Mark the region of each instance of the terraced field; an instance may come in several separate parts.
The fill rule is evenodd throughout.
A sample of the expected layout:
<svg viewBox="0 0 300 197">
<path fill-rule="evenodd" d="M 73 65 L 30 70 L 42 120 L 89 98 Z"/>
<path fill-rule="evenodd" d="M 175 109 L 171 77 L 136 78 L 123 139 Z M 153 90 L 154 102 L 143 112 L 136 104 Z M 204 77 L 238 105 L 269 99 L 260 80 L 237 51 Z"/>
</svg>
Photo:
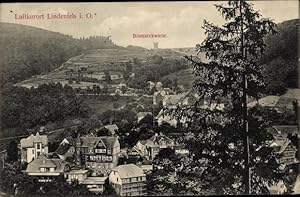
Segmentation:
<svg viewBox="0 0 300 197">
<path fill-rule="evenodd" d="M 65 79 L 66 71 L 71 69 L 76 70 L 83 67 L 87 67 L 88 73 L 85 75 L 102 81 L 105 72 L 102 71 L 109 70 L 112 80 L 118 82 L 122 82 L 123 77 L 122 72 L 125 66 L 124 63 L 126 62 L 133 61 L 134 58 L 137 58 L 142 61 L 146 60 L 149 56 L 158 55 L 164 58 L 183 58 L 184 54 L 180 51 L 175 50 L 171 49 L 159 49 L 155 50 L 124 48 L 118 49 L 105 49 L 91 50 L 84 54 L 71 58 L 60 67 L 49 73 L 45 75 L 41 75 L 35 76 L 30 79 L 20 82 L 15 85 L 26 87 L 28 88 L 32 87 L 36 87 L 41 84 L 52 82 L 59 82 L 63 84 L 63 85 L 69 82 Z M 80 87 L 84 89 L 98 83 L 84 82 L 79 83 L 81 84 L 71 84 L 75 88 Z"/>
<path fill-rule="evenodd" d="M 111 70 L 116 70 L 121 69 L 120 64 L 126 62 L 131 61 L 135 58 L 142 60 L 144 60 L 148 57 L 155 55 L 159 55 L 165 58 L 182 58 L 183 54 L 179 52 L 174 51 L 170 49 L 147 50 L 136 50 L 123 48 L 121 49 L 106 49 L 92 50 L 85 54 L 76 57 L 72 60 L 67 62 L 63 67 L 81 66 L 85 66 L 89 67 L 89 70 L 98 71 L 102 71 L 106 69 Z"/>
</svg>

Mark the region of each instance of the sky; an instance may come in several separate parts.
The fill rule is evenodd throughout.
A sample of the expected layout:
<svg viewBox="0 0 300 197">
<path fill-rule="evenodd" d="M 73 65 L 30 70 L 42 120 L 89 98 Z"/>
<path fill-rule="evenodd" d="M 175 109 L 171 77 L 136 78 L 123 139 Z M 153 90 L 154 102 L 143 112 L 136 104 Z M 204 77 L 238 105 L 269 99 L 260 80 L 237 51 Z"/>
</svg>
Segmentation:
<svg viewBox="0 0 300 197">
<path fill-rule="evenodd" d="M 122 46 L 133 45 L 142 46 L 148 48 L 153 48 L 153 42 L 159 42 L 159 48 L 169 48 L 192 47 L 201 42 L 205 37 L 202 27 L 204 19 L 218 25 L 225 22 L 215 8 L 213 4 L 221 4 L 226 2 L 219 1 L 179 2 L 110 2 L 88 3 L 4 3 L 0 4 L 0 18 L 1 22 L 17 23 L 36 27 L 65 34 L 71 35 L 75 38 L 84 37 L 95 35 L 111 36 L 112 40 L 117 44 Z M 277 23 L 287 20 L 299 18 L 299 4 L 297 0 L 273 0 L 261 1 L 251 1 L 255 10 L 259 10 L 263 17 L 267 17 L 272 19 Z M 73 14 L 77 18 L 67 19 L 46 19 L 47 14 Z M 165 38 L 133 38 L 133 34 L 165 34 Z M 45 19 L 19 19 L 22 14 L 35 15 L 45 15 Z M 81 13 L 82 18 L 78 18 Z"/>
</svg>

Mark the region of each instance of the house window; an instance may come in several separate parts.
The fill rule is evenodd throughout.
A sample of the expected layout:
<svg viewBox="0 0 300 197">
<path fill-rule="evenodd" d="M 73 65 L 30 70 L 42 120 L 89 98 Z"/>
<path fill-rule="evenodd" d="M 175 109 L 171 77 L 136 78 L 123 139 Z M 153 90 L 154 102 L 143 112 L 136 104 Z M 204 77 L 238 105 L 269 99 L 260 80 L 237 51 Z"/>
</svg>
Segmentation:
<svg viewBox="0 0 300 197">
<path fill-rule="evenodd" d="M 40 152 L 37 152 L 37 156 L 41 155 L 40 154 Z"/>
<path fill-rule="evenodd" d="M 34 154 L 34 148 L 32 151 L 32 154 Z"/>
<path fill-rule="evenodd" d="M 42 148 L 40 147 L 40 143 L 37 144 L 37 149 L 38 149 Z"/>
<path fill-rule="evenodd" d="M 107 150 L 107 153 L 110 154 L 111 154 L 111 150 Z"/>
<path fill-rule="evenodd" d="M 118 179 L 117 177 L 117 181 L 118 183 Z"/>
</svg>

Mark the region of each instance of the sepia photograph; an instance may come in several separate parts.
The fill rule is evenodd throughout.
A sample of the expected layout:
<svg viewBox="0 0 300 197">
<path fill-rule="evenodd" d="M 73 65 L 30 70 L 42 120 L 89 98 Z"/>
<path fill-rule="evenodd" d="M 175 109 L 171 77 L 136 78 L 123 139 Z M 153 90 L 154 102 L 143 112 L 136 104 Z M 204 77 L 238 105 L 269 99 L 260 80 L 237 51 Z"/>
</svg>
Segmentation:
<svg viewBox="0 0 300 197">
<path fill-rule="evenodd" d="M 299 2 L 295 0 L 228 0 L 224 1 L 159 1 L 93 2 L 62 2 L 0 3 L 0 197 L 85 197 L 108 196 L 200 196 L 223 195 L 300 195 L 300 137 L 299 22 Z"/>
</svg>

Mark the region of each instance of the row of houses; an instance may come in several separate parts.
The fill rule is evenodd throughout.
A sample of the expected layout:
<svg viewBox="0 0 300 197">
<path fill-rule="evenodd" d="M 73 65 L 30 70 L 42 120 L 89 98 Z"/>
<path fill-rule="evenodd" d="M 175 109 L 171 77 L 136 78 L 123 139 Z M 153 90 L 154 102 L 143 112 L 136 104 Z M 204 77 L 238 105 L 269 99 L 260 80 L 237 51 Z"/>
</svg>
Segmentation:
<svg viewBox="0 0 300 197">
<path fill-rule="evenodd" d="M 190 107 L 196 103 L 199 99 L 199 95 L 193 91 L 189 91 L 178 94 L 171 94 L 163 89 L 163 90 L 154 93 L 153 98 L 153 106 L 161 104 L 161 109 L 158 114 L 155 118 L 158 124 L 158 125 L 162 125 L 163 123 L 167 123 L 174 127 L 178 127 L 179 124 L 184 125 L 182 126 L 188 127 L 189 123 L 191 120 L 187 117 L 183 115 L 179 117 L 174 115 L 174 108 L 175 110 L 178 106 L 182 109 L 184 109 Z M 212 102 L 204 99 L 196 105 L 200 106 L 201 108 L 208 109 L 214 109 L 223 110 L 225 107 L 226 103 L 225 99 L 219 102 Z"/>
<path fill-rule="evenodd" d="M 118 137 L 106 136 L 102 137 L 86 136 L 74 138 L 70 137 L 63 139 L 56 151 L 52 153 L 48 153 L 48 140 L 47 135 L 41 135 L 37 132 L 36 135 L 32 134 L 26 138 L 20 140 L 21 161 L 28 163 L 26 170 L 27 175 L 37 177 L 40 182 L 44 182 L 53 181 L 55 177 L 62 175 L 65 177 L 68 182 L 77 181 L 81 184 L 86 185 L 89 190 L 96 193 L 102 193 L 104 190 L 104 186 L 106 179 L 115 188 L 117 193 L 121 195 L 145 195 L 145 186 L 146 176 L 143 170 L 134 164 L 118 165 L 118 160 L 120 152 L 120 146 Z"/>
<path fill-rule="evenodd" d="M 48 141 L 47 136 L 36 133 L 36 135 L 32 135 L 20 141 L 21 160 L 28 163 L 26 173 L 31 176 L 36 176 L 41 181 L 52 181 L 53 178 L 60 175 L 64 175 L 69 183 L 76 180 L 81 184 L 87 185 L 90 191 L 98 193 L 102 193 L 104 189 L 104 184 L 106 180 L 115 188 L 118 194 L 123 195 L 145 195 L 145 188 L 146 172 L 152 170 L 152 165 L 128 164 L 118 165 L 118 160 L 121 155 L 120 144 L 117 136 L 112 136 L 96 137 L 91 135 L 87 136 L 79 136 L 75 138 L 70 137 L 63 139 L 56 151 L 52 153 L 48 153 Z M 281 157 L 278 161 L 282 166 L 283 171 L 285 167 L 298 162 L 296 155 L 296 148 L 289 138 L 292 136 L 299 137 L 299 131 L 297 126 L 280 125 L 269 128 L 269 132 L 275 137 L 268 145 L 274 148 Z M 170 148 L 174 149 L 176 153 L 188 154 L 188 151 L 186 151 L 171 138 L 160 133 L 155 135 L 148 139 L 138 141 L 134 147 L 126 149 L 126 157 L 131 158 L 139 157 L 147 160 L 151 162 L 162 149 L 166 148 Z"/>
<path fill-rule="evenodd" d="M 89 190 L 101 194 L 104 190 L 104 186 L 106 179 L 113 186 L 118 194 L 122 195 L 144 195 L 146 192 L 145 187 L 146 173 L 152 170 L 152 165 L 128 164 L 118 165 L 118 160 L 121 154 L 120 145 L 118 136 L 107 136 L 97 137 L 90 135 L 86 136 L 68 137 L 62 140 L 58 148 L 52 153 L 49 152 L 47 135 L 42 135 L 37 132 L 35 136 L 32 134 L 26 138 L 20 140 L 21 161 L 28 163 L 26 171 L 27 175 L 37 177 L 40 182 L 44 182 L 53 181 L 55 177 L 63 175 L 68 182 L 76 181 L 87 186 Z M 126 153 L 128 157 L 142 157 L 151 162 L 162 148 L 171 148 L 176 149 L 177 146 L 173 139 L 161 134 L 156 134 L 149 139 L 138 141 L 133 148 L 127 149 Z M 106 128 L 116 130 L 113 125 Z"/>
</svg>

